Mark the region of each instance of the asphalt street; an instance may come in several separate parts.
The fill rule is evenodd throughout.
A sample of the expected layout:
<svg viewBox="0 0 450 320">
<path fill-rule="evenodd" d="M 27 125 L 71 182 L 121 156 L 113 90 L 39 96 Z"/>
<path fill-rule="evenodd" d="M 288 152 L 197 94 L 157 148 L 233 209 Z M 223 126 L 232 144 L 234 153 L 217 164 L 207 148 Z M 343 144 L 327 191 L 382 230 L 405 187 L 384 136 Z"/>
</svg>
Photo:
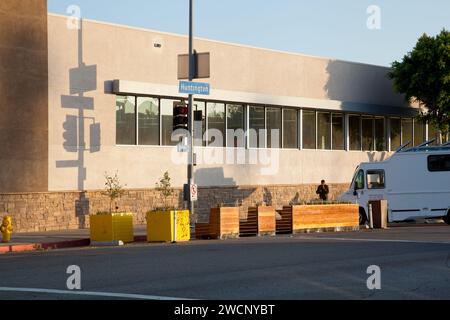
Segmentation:
<svg viewBox="0 0 450 320">
<path fill-rule="evenodd" d="M 183 244 L 134 245 L 118 248 L 90 248 L 5 255 L 0 257 L 0 299 L 128 299 L 139 298 L 162 299 L 171 298 L 231 300 L 244 299 L 280 300 L 289 299 L 450 299 L 450 227 L 444 225 L 399 227 L 386 231 L 363 231 L 352 233 L 338 233 L 238 239 L 226 241 L 195 241 Z M 74 295 L 67 291 L 66 281 L 69 276 L 65 271 L 70 264 L 81 267 L 81 291 Z M 368 290 L 367 285 L 367 268 L 373 264 L 381 268 L 381 290 Z M 19 292 L 26 289 L 33 292 Z M 140 296 L 125 296 L 129 294 Z"/>
</svg>

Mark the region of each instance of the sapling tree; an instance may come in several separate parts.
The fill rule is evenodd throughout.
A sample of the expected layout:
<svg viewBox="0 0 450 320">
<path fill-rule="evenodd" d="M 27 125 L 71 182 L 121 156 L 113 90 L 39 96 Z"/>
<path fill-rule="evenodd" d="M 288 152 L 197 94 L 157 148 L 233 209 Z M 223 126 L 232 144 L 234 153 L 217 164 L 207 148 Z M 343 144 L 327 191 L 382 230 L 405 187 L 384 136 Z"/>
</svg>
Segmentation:
<svg viewBox="0 0 450 320">
<path fill-rule="evenodd" d="M 118 199 L 122 196 L 124 192 L 123 187 L 120 183 L 120 182 L 117 171 L 114 176 L 112 176 L 107 173 L 105 173 L 105 180 L 106 178 L 105 186 L 105 190 L 102 194 L 109 197 L 110 201 L 110 206 L 109 213 L 111 214 L 113 211 L 113 203 L 114 205 L 114 212 L 117 212 L 118 207 L 117 206 L 117 199 Z"/>
<path fill-rule="evenodd" d="M 156 183 L 156 189 L 161 195 L 163 199 L 164 209 L 164 210 L 168 210 L 168 199 L 174 194 L 174 190 L 171 186 L 171 179 L 169 173 L 170 172 L 165 172 L 163 177 L 160 181 Z"/>
</svg>

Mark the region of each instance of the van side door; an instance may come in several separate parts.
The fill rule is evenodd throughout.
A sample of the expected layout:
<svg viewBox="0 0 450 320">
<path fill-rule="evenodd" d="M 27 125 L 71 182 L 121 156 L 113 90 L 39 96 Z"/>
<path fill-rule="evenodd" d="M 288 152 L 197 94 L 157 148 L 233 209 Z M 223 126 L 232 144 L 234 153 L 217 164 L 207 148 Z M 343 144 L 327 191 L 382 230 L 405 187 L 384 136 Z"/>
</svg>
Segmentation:
<svg viewBox="0 0 450 320">
<path fill-rule="evenodd" d="M 359 203 L 360 202 L 359 200 L 364 196 L 365 184 L 365 174 L 363 169 L 360 169 L 356 175 L 355 178 L 353 187 L 354 189 L 354 195 L 357 199 Z"/>
<path fill-rule="evenodd" d="M 384 170 L 380 169 L 370 169 L 372 170 L 367 170 L 366 174 L 367 188 L 366 194 L 369 201 L 386 200 L 386 175 Z"/>
</svg>

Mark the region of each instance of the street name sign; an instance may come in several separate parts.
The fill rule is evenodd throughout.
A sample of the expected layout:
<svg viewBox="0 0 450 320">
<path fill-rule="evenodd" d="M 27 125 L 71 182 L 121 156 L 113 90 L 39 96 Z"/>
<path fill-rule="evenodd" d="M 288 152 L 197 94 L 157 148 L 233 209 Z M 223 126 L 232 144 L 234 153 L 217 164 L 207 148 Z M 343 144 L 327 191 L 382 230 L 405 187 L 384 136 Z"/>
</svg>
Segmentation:
<svg viewBox="0 0 450 320">
<path fill-rule="evenodd" d="M 180 81 L 179 86 L 179 93 L 182 94 L 203 95 L 210 95 L 210 85 L 211 84 L 198 82 Z"/>
</svg>

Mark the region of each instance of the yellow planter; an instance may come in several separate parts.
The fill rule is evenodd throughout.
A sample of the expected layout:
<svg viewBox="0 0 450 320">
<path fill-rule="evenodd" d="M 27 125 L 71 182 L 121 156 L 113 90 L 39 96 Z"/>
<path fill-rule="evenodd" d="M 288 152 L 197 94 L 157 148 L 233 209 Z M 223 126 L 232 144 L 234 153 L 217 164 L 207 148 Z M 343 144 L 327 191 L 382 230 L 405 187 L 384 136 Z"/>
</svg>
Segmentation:
<svg viewBox="0 0 450 320">
<path fill-rule="evenodd" d="M 190 240 L 190 212 L 187 210 L 183 211 L 176 211 L 176 219 L 177 223 L 176 234 L 176 240 L 174 237 L 174 219 L 175 211 L 157 212 L 151 212 L 147 213 L 147 238 L 148 242 L 171 242 L 175 241 L 180 242 L 185 242 Z"/>
<path fill-rule="evenodd" d="M 133 213 L 114 213 L 112 214 L 106 214 L 90 216 L 90 229 L 91 241 L 99 242 L 118 241 L 122 241 L 125 243 L 134 242 L 133 217 Z"/>
</svg>

